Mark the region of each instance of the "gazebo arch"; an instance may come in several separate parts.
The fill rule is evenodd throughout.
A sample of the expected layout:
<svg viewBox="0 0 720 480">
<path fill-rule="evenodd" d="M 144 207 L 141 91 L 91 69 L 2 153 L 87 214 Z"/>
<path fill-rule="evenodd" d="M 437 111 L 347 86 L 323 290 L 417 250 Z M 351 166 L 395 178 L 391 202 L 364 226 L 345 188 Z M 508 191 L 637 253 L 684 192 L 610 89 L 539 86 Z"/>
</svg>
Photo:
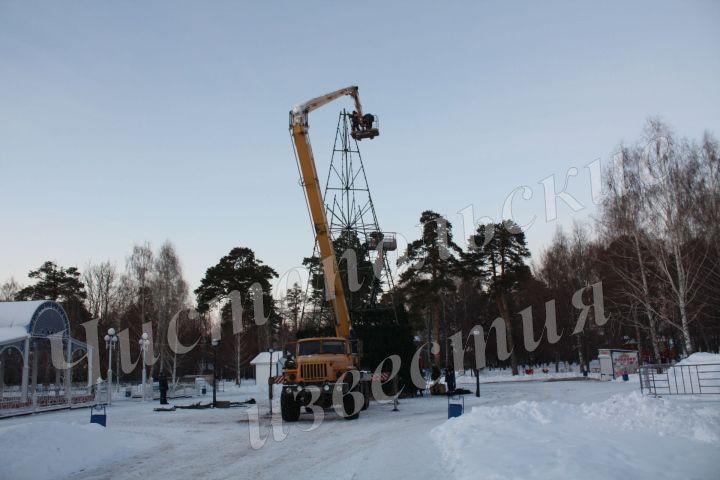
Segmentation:
<svg viewBox="0 0 720 480">
<path fill-rule="evenodd" d="M 8 349 L 17 349 L 22 356 L 22 370 L 19 400 L 13 403 L 23 407 L 30 406 L 34 409 L 38 407 L 37 390 L 38 357 L 41 351 L 43 340 L 50 341 L 50 337 L 61 338 L 64 357 L 69 365 L 75 351 L 82 350 L 88 352 L 92 349 L 86 344 L 71 337 L 69 319 L 62 306 L 53 301 L 45 300 L 0 303 L 0 356 Z M 55 389 L 59 391 L 60 372 L 64 372 L 64 398 L 56 397 L 49 400 L 48 404 L 57 405 L 64 402 L 72 406 L 73 400 L 71 395 L 72 383 L 72 368 L 56 369 Z M 92 355 L 88 353 L 88 386 L 91 386 Z M 0 366 L 0 387 L 4 392 L 4 361 Z M 32 396 L 27 395 L 30 382 L 32 386 Z"/>
</svg>

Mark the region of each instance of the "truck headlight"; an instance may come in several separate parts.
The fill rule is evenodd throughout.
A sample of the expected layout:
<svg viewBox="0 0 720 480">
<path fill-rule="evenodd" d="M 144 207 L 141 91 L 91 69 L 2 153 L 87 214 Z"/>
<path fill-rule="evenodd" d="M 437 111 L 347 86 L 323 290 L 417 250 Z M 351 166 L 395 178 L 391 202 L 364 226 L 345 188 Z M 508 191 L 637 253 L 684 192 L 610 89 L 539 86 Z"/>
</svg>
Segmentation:
<svg viewBox="0 0 720 480">
<path fill-rule="evenodd" d="M 327 384 L 326 383 L 323 387 L 323 390 L 326 392 L 330 391 L 330 386 Z"/>
</svg>

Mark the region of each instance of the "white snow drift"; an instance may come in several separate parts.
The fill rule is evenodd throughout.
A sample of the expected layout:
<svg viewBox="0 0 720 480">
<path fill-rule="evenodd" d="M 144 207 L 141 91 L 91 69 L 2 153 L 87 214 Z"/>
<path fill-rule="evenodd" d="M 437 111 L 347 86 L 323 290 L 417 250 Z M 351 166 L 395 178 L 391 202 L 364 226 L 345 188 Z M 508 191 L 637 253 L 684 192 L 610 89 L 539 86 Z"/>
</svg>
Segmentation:
<svg viewBox="0 0 720 480">
<path fill-rule="evenodd" d="M 591 479 L 626 478 L 714 478 L 718 471 L 717 451 L 720 445 L 720 409 L 702 403 L 644 397 L 635 392 L 615 395 L 602 402 L 575 405 L 558 402 L 522 401 L 509 406 L 475 407 L 464 416 L 450 420 L 430 432 L 442 453 L 444 463 L 453 474 L 453 478 L 516 479 L 577 478 Z"/>
<path fill-rule="evenodd" d="M 667 373 L 667 386 L 671 394 L 680 393 L 689 393 L 720 394 L 720 354 L 716 354 L 703 352 L 699 352 L 689 356 L 669 369 Z M 659 388 L 657 393 L 664 393 L 664 389 Z"/>
</svg>

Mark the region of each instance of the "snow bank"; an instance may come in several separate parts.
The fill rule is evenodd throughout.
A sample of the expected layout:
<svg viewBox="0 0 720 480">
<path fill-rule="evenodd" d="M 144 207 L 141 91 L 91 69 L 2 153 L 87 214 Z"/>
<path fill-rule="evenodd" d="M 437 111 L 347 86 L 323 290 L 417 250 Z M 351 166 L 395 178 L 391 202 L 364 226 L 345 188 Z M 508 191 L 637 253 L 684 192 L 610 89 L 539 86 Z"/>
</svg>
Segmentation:
<svg viewBox="0 0 720 480">
<path fill-rule="evenodd" d="M 688 365 L 711 364 L 720 364 L 720 354 L 704 352 L 698 352 L 693 354 L 692 354 L 678 363 L 677 365 Z"/>
<path fill-rule="evenodd" d="M 141 435 L 114 431 L 95 424 L 72 424 L 57 422 L 33 422 L 0 428 L 0 449 L 2 460 L 0 464 L 0 478 L 21 480 L 26 479 L 40 480 L 61 478 L 74 472 L 110 463 L 125 458 L 155 445 L 153 440 Z"/>
<path fill-rule="evenodd" d="M 432 431 L 431 435 L 440 449 L 444 463 L 455 478 L 511 479 L 580 478 L 588 479 L 627 478 L 714 478 L 720 465 L 717 453 L 720 442 L 720 403 L 703 406 L 674 403 L 665 399 L 649 398 L 634 392 L 630 394 L 616 395 L 603 402 L 575 405 L 556 402 L 520 402 L 510 406 L 476 407 L 461 417 L 449 420 Z"/>
<path fill-rule="evenodd" d="M 678 393 L 682 394 L 687 393 L 707 393 L 720 394 L 720 354 L 716 354 L 703 352 L 699 352 L 691 355 L 676 364 L 667 370 L 668 387 L 671 394 Z M 665 389 L 659 388 L 658 393 L 663 394 Z"/>
<path fill-rule="evenodd" d="M 557 379 L 577 378 L 582 376 L 578 366 L 574 365 L 563 366 L 561 371 L 555 373 L 555 366 L 547 367 L 548 373 L 541 372 L 543 367 L 533 367 L 533 374 L 528 374 L 521 368 L 518 375 L 513 376 L 511 369 L 485 369 L 480 371 L 480 383 L 522 382 L 523 381 L 539 381 Z M 475 378 L 470 370 L 456 373 L 456 384 L 465 386 L 470 385 L 475 385 Z M 445 380 L 443 375 L 440 380 L 443 384 Z"/>
</svg>

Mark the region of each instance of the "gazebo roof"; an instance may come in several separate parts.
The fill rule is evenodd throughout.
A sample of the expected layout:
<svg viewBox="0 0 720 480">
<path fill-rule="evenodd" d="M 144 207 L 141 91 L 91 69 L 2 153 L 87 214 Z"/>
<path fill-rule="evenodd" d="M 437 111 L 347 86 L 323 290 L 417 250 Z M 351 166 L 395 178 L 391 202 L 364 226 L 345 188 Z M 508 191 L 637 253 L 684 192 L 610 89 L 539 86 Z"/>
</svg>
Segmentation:
<svg viewBox="0 0 720 480">
<path fill-rule="evenodd" d="M 7 327 L 28 327 L 36 310 L 47 300 L 37 300 L 35 301 L 26 301 L 4 302 L 0 302 L 0 328 Z"/>
<path fill-rule="evenodd" d="M 22 327 L 0 327 L 0 345 L 2 344 L 11 343 L 16 341 L 25 339 L 28 335 L 26 330 Z"/>
<path fill-rule="evenodd" d="M 0 344 L 5 344 L 21 340 L 28 336 L 46 337 L 53 334 L 60 333 L 64 335 L 69 335 L 69 320 L 62 306 L 53 301 L 43 300 L 36 301 L 0 302 Z"/>
</svg>

